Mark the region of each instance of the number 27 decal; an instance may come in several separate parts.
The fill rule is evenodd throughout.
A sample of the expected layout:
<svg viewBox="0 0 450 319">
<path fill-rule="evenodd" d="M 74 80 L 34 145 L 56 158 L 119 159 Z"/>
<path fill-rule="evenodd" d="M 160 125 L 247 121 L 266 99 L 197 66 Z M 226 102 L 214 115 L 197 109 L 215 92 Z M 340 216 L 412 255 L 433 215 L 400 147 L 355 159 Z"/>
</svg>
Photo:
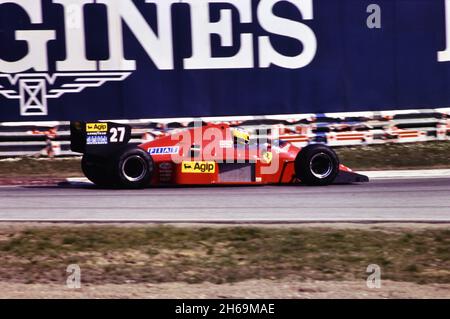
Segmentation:
<svg viewBox="0 0 450 319">
<path fill-rule="evenodd" d="M 110 142 L 113 143 L 123 142 L 125 137 L 125 127 L 114 127 L 110 129 L 110 133 L 112 134 L 110 138 Z"/>
</svg>

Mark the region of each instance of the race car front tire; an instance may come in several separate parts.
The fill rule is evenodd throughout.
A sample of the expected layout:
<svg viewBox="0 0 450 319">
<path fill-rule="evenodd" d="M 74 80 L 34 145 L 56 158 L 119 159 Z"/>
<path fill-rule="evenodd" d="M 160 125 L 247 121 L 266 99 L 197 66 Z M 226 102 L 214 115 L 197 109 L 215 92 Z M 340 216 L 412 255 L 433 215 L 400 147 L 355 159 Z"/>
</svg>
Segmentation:
<svg viewBox="0 0 450 319">
<path fill-rule="evenodd" d="M 102 187 L 111 187 L 114 183 L 114 179 L 112 169 L 110 164 L 107 159 L 102 157 L 89 154 L 84 154 L 82 158 L 81 164 L 82 170 L 85 176 L 92 182 L 96 185 Z"/>
<path fill-rule="evenodd" d="M 311 144 L 301 149 L 296 158 L 295 163 L 295 173 L 302 183 L 313 186 L 324 186 L 332 184 L 339 172 L 339 159 L 335 152 L 328 146 L 321 144 Z"/>
<path fill-rule="evenodd" d="M 116 172 L 116 177 L 119 187 L 133 189 L 143 188 L 149 185 L 152 177 L 154 164 L 151 156 L 146 152 L 138 147 L 133 147 L 126 148 L 126 149 L 119 153 L 115 166 Z"/>
</svg>

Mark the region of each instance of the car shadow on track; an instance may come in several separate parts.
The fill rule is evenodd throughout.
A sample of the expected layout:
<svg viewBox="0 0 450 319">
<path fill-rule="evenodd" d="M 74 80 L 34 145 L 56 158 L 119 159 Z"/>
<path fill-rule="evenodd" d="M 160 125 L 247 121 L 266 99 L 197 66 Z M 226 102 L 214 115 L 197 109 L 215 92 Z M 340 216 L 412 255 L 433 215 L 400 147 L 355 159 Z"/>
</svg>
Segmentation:
<svg viewBox="0 0 450 319">
<path fill-rule="evenodd" d="M 221 184 L 199 185 L 165 185 L 151 186 L 141 189 L 133 189 L 136 191 L 142 190 L 159 189 L 198 189 L 211 188 L 215 189 L 224 188 L 258 188 L 266 186 L 279 187 L 285 187 L 316 188 L 320 187 L 325 189 L 330 186 L 315 186 L 311 186 L 298 183 L 300 184 Z M 131 190 L 118 187 L 101 187 L 88 182 L 62 182 L 55 185 L 24 185 L 20 187 L 31 189 L 81 189 L 104 190 Z M 331 186 L 348 186 L 360 185 L 363 183 L 336 183 Z"/>
</svg>

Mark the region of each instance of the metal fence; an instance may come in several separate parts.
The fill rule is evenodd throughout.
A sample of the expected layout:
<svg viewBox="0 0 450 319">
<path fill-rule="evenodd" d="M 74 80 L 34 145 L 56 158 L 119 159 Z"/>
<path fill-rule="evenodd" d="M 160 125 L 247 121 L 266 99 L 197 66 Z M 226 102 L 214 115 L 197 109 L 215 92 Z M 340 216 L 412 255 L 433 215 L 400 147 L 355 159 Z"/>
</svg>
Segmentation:
<svg viewBox="0 0 450 319">
<path fill-rule="evenodd" d="M 139 120 L 122 120 L 116 121 L 132 125 L 132 143 L 139 143 L 157 138 L 159 135 L 191 126 L 194 121 L 213 122 L 226 122 L 233 126 L 239 126 L 248 130 L 255 135 L 277 133 L 281 140 L 289 141 L 299 146 L 320 142 L 334 147 L 394 143 L 405 143 L 450 140 L 450 108 L 441 109 L 394 111 L 345 113 L 262 116 L 191 118 L 155 119 Z M 55 156 L 73 156 L 78 154 L 71 152 L 69 139 L 70 133 L 69 122 L 5 122 L 0 124 L 0 157 L 33 156 L 47 156 L 50 147 Z"/>
</svg>

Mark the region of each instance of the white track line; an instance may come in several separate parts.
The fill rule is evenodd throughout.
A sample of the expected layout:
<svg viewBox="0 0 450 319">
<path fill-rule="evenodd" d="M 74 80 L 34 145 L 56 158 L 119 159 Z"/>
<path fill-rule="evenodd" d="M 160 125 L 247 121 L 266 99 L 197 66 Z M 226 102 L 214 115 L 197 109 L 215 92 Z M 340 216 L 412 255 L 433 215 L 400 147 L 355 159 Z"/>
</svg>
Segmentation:
<svg viewBox="0 0 450 319">
<path fill-rule="evenodd" d="M 450 178 L 450 169 L 429 169 L 425 170 L 396 170 L 374 171 L 362 171 L 357 173 L 359 173 L 367 176 L 371 179 L 399 179 L 422 178 Z"/>
</svg>

